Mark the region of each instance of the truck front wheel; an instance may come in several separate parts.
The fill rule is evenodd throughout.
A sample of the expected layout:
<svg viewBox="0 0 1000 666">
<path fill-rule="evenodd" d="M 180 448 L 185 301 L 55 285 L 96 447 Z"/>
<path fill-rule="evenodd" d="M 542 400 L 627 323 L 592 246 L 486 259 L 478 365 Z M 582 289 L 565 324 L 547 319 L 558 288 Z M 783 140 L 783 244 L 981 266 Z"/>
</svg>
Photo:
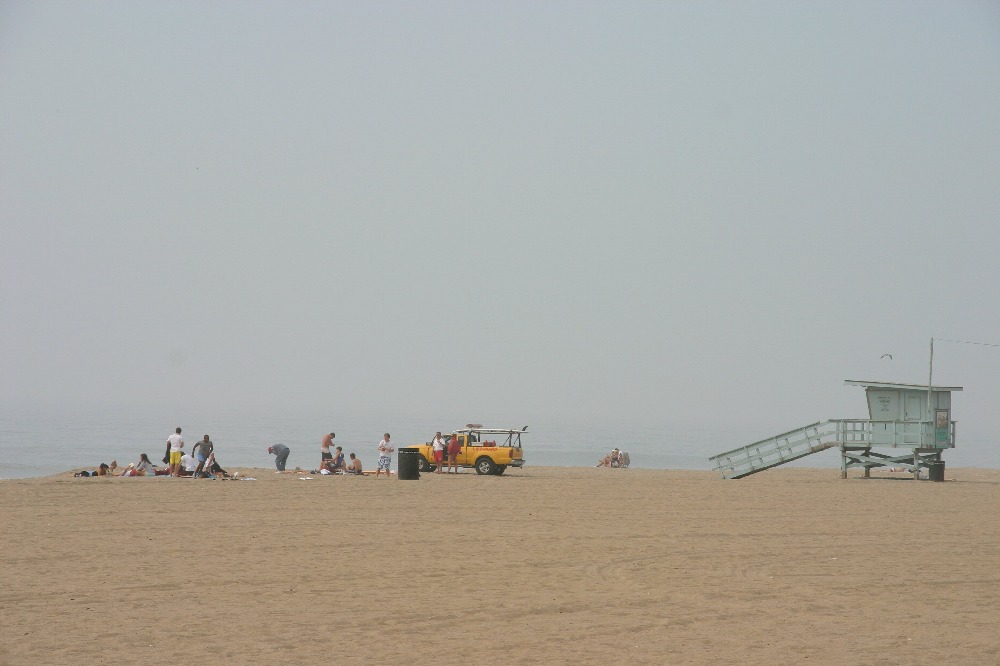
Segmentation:
<svg viewBox="0 0 1000 666">
<path fill-rule="evenodd" d="M 421 454 L 418 454 L 418 468 L 419 472 L 424 473 L 428 472 L 433 471 L 434 467 L 431 466 L 425 456 Z"/>
<path fill-rule="evenodd" d="M 484 456 L 477 459 L 475 466 L 478 475 L 489 475 L 494 474 L 496 470 L 496 466 L 490 458 Z"/>
</svg>

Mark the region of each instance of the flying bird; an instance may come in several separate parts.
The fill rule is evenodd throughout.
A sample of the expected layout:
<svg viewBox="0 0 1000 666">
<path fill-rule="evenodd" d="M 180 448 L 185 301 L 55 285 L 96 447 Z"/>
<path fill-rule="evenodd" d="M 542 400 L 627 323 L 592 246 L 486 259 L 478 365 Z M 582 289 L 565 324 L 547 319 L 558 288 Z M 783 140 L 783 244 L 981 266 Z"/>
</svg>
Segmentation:
<svg viewBox="0 0 1000 666">
<path fill-rule="evenodd" d="M 881 356 L 880 359 L 887 357 L 888 357 L 891 361 L 893 357 L 892 354 L 886 353 Z"/>
</svg>

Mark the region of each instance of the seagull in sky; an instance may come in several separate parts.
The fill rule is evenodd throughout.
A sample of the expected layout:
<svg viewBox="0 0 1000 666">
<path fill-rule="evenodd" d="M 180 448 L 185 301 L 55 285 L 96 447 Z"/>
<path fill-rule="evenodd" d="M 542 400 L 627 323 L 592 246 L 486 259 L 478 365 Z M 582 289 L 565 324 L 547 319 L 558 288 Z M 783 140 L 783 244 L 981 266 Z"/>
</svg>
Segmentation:
<svg viewBox="0 0 1000 666">
<path fill-rule="evenodd" d="M 891 361 L 893 357 L 892 354 L 886 353 L 881 356 L 880 359 L 888 357 Z"/>
</svg>

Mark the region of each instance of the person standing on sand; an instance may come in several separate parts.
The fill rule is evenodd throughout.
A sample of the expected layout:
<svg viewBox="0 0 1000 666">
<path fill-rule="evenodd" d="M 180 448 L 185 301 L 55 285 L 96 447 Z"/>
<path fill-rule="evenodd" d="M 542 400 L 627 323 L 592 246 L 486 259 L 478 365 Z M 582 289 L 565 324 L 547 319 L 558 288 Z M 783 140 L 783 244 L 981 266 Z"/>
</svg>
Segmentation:
<svg viewBox="0 0 1000 666">
<path fill-rule="evenodd" d="M 211 441 L 207 433 L 203 439 L 194 446 L 193 454 L 198 463 L 194 473 L 194 478 L 198 478 L 202 475 L 207 459 L 214 449 L 214 445 Z"/>
<path fill-rule="evenodd" d="M 278 473 L 284 472 L 287 459 L 290 453 L 290 449 L 284 445 L 279 443 L 269 446 L 267 450 L 269 454 L 275 454 L 275 465 Z"/>
<path fill-rule="evenodd" d="M 432 441 L 432 446 L 434 462 L 436 469 L 435 473 L 439 474 L 444 472 L 444 454 L 446 445 L 439 430 L 435 435 Z"/>
<path fill-rule="evenodd" d="M 387 478 L 391 477 L 389 471 L 391 460 L 391 455 L 394 449 L 390 442 L 390 433 L 384 433 L 384 438 L 379 442 L 378 449 L 379 456 L 375 475 L 376 479 L 384 469 Z"/>
<path fill-rule="evenodd" d="M 451 473 L 452 468 L 454 469 L 454 473 L 458 474 L 457 459 L 458 455 L 461 451 L 461 446 L 456 435 L 453 434 L 450 439 L 448 445 L 448 469 L 446 473 Z"/>
<path fill-rule="evenodd" d="M 167 439 L 167 443 L 170 447 L 169 464 L 168 473 L 173 476 L 180 476 L 181 458 L 184 446 L 184 440 L 181 435 L 182 429 L 177 427 L 174 434 L 170 435 Z"/>
<path fill-rule="evenodd" d="M 332 460 L 332 456 L 330 448 L 335 437 L 335 433 L 331 432 L 323 436 L 321 444 L 321 457 L 320 470 L 327 466 L 328 461 Z"/>
</svg>

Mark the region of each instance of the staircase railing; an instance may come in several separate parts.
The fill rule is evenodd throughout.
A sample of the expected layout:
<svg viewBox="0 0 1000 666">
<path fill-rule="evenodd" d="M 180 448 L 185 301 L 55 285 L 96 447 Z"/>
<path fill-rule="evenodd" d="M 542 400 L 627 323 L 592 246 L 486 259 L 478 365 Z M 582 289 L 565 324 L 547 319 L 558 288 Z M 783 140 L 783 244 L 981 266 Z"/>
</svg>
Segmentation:
<svg viewBox="0 0 1000 666">
<path fill-rule="evenodd" d="M 835 445 L 838 428 L 837 423 L 833 421 L 819 422 L 719 454 L 710 458 L 715 470 L 720 471 L 724 478 L 739 478 L 781 465 L 831 447 Z"/>
</svg>

